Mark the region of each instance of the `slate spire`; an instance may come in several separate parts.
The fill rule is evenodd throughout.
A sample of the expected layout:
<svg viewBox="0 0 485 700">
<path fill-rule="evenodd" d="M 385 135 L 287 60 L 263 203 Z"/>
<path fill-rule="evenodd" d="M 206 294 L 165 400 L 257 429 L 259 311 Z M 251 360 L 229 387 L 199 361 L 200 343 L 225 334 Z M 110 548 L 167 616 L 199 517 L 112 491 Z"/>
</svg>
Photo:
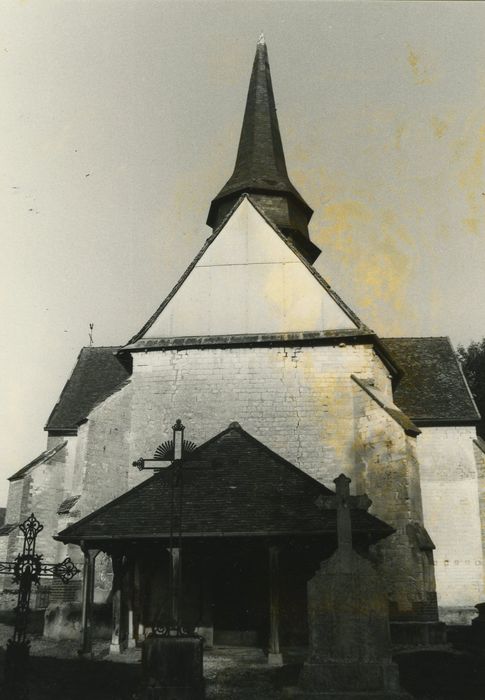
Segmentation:
<svg viewBox="0 0 485 700">
<path fill-rule="evenodd" d="M 217 228 L 234 204 L 243 193 L 248 193 L 269 218 L 290 238 L 312 263 L 321 251 L 309 240 L 308 224 L 313 212 L 303 199 L 291 182 L 288 175 L 277 117 L 266 44 L 262 34 L 258 41 L 252 70 L 235 166 L 233 174 L 211 204 L 207 222 L 213 229 Z"/>
</svg>

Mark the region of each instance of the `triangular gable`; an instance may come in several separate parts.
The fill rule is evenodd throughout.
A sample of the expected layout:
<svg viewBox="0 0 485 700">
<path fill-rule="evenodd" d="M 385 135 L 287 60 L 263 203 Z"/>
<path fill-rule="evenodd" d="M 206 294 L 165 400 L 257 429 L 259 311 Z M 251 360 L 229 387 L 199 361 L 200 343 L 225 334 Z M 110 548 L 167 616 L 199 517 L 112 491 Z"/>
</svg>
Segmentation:
<svg viewBox="0 0 485 700">
<path fill-rule="evenodd" d="M 220 227 L 208 240 L 172 291 L 149 321 L 130 342 L 149 338 L 303 332 L 337 330 L 353 330 L 365 328 L 359 319 L 342 301 L 278 228 L 271 223 L 248 196 L 243 196 Z"/>
<path fill-rule="evenodd" d="M 229 536 L 283 534 L 297 534 L 336 533 L 336 510 L 320 509 L 316 503 L 320 495 L 328 496 L 333 493 L 322 484 L 275 453 L 245 431 L 236 423 L 232 423 L 229 427 L 199 447 L 183 461 L 183 497 L 182 536 L 189 537 L 222 535 Z M 178 462 L 160 472 L 61 532 L 56 538 L 64 542 L 78 542 L 82 539 L 128 539 L 166 537 L 170 534 L 171 488 L 172 473 Z M 376 540 L 393 533 L 392 528 L 363 510 L 352 510 L 353 532 L 370 534 Z"/>
</svg>

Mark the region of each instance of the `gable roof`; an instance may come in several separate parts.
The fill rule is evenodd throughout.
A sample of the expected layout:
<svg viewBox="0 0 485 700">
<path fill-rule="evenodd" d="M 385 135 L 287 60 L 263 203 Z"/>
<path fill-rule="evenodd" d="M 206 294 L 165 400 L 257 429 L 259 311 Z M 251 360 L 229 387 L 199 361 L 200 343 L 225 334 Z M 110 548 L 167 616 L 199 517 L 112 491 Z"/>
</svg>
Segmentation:
<svg viewBox="0 0 485 700">
<path fill-rule="evenodd" d="M 39 465 L 47 462 L 58 453 L 67 445 L 67 441 L 59 443 L 52 448 L 43 452 L 30 462 L 7 479 L 10 481 L 15 481 L 20 479 L 24 477 L 28 472 L 32 468 Z"/>
<path fill-rule="evenodd" d="M 205 253 L 221 232 L 229 220 L 244 200 L 248 201 L 258 213 L 299 260 L 321 286 L 326 291 L 339 307 L 358 328 L 353 329 L 353 335 L 363 334 L 368 335 L 373 333 L 346 304 L 327 282 L 308 261 L 295 245 L 291 239 L 284 235 L 281 231 L 266 215 L 248 194 L 243 194 L 212 235 L 208 237 L 200 250 L 167 296 L 142 328 L 128 342 L 124 349 L 135 350 L 140 348 L 137 344 L 155 322 L 189 276 Z M 142 349 L 147 349 L 147 342 L 142 344 Z"/>
<path fill-rule="evenodd" d="M 62 432 L 76 431 L 78 424 L 87 416 L 94 406 L 108 396 L 131 375 L 115 354 L 119 347 L 84 347 L 79 354 L 74 368 L 61 393 L 60 397 L 48 419 L 45 430 Z"/>
<path fill-rule="evenodd" d="M 178 466 L 183 464 L 183 496 L 182 537 L 256 536 L 300 534 L 310 535 L 336 532 L 336 510 L 318 509 L 316 502 L 319 495 L 330 496 L 333 492 L 272 451 L 245 431 L 236 423 L 232 423 L 228 428 L 205 443 L 184 459 L 159 472 L 136 487 L 59 533 L 57 539 L 67 543 L 83 540 L 168 538 L 170 531 L 171 493 L 171 479 Z M 351 510 L 352 523 L 355 533 L 366 533 L 375 541 L 391 534 L 394 530 L 386 524 L 363 510 Z M 175 516 L 175 532 L 179 526 L 178 516 Z"/>
<path fill-rule="evenodd" d="M 394 402 L 418 425 L 461 424 L 475 424 L 481 418 L 463 374 L 461 367 L 449 338 L 445 337 L 417 337 L 413 338 L 381 338 L 383 342 L 404 372 L 394 391 Z"/>
</svg>

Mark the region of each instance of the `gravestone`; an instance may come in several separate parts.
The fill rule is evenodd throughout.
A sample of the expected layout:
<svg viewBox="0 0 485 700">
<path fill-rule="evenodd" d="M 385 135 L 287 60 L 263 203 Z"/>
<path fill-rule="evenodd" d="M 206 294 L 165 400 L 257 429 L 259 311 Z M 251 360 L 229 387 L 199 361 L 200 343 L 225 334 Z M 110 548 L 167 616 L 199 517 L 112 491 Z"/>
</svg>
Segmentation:
<svg viewBox="0 0 485 700">
<path fill-rule="evenodd" d="M 400 700 L 411 696 L 399 690 L 398 667 L 392 662 L 387 598 L 380 579 L 372 564 L 353 550 L 350 513 L 350 506 L 368 508 L 371 502 L 366 496 L 352 497 L 348 494 L 350 479 L 341 474 L 335 481 L 337 496 L 322 500 L 321 507 L 337 509 L 338 548 L 332 556 L 323 562 L 315 575 L 308 583 L 309 654 L 300 676 L 298 697 L 316 700 L 346 700 L 351 698 Z"/>
</svg>

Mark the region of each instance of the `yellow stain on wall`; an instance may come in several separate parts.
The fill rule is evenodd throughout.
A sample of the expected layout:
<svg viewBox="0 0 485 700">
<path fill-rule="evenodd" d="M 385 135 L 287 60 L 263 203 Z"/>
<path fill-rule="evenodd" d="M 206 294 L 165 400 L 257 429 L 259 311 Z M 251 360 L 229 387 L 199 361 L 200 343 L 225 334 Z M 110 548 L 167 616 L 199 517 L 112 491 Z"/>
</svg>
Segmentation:
<svg viewBox="0 0 485 700">
<path fill-rule="evenodd" d="M 463 222 L 468 231 L 475 235 L 479 233 L 480 225 L 483 224 L 483 209 L 485 205 L 483 201 L 485 199 L 482 194 L 485 190 L 485 123 L 478 129 L 477 142 L 473 150 L 471 159 L 467 167 L 462 170 L 459 176 L 459 183 L 465 193 L 466 198 L 470 215 L 463 220 Z"/>
<path fill-rule="evenodd" d="M 407 61 L 410 67 L 416 84 L 421 85 L 430 85 L 433 81 L 433 77 L 426 66 L 424 66 L 420 57 L 409 44 L 408 47 Z"/>
<path fill-rule="evenodd" d="M 392 210 L 379 208 L 371 209 L 359 201 L 347 200 L 325 206 L 325 223 L 316 236 L 322 248 L 336 253 L 351 278 L 358 305 L 357 311 L 365 318 L 365 309 L 372 311 L 372 317 L 381 317 L 384 309 L 386 317 L 391 317 L 386 323 L 386 333 L 400 333 L 400 319 L 405 312 L 407 319 L 413 314 L 407 302 L 407 291 L 411 273 L 412 252 L 414 243 L 412 237 Z"/>
<path fill-rule="evenodd" d="M 432 120 L 432 126 L 435 136 L 440 139 L 448 129 L 448 124 L 444 121 L 433 115 Z"/>
<path fill-rule="evenodd" d="M 401 148 L 401 142 L 403 134 L 405 130 L 405 124 L 401 124 L 396 128 L 395 133 L 395 139 L 394 143 L 396 150 L 400 150 Z"/>
</svg>

